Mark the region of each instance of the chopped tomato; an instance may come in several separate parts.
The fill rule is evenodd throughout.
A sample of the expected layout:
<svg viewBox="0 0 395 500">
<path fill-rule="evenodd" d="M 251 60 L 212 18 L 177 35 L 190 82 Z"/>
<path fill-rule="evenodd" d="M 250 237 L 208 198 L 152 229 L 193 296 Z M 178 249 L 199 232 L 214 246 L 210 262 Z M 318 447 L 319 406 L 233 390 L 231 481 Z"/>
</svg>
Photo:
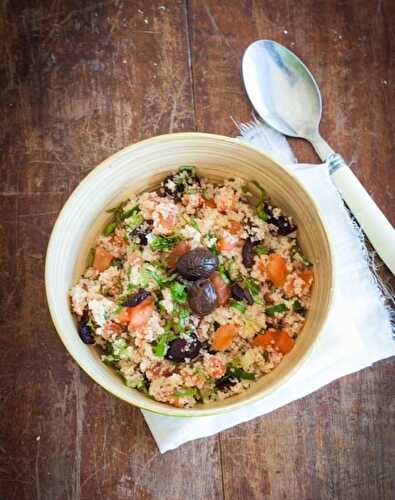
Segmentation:
<svg viewBox="0 0 395 500">
<path fill-rule="evenodd" d="M 267 274 L 270 281 L 277 287 L 281 288 L 284 284 L 286 279 L 287 273 L 286 260 L 281 256 L 277 254 L 273 253 L 269 255 L 267 267 Z"/>
<path fill-rule="evenodd" d="M 110 265 L 114 257 L 108 252 L 103 248 L 99 245 L 96 249 L 93 264 L 94 269 L 95 269 L 101 272 L 105 271 Z"/>
<path fill-rule="evenodd" d="M 297 295 L 302 296 L 307 294 L 310 289 L 314 279 L 314 275 L 312 269 L 306 269 L 300 272 L 294 273 L 287 279 L 287 281 L 285 284 L 284 289 L 288 297 L 293 297 L 291 296 Z M 295 283 L 298 278 L 302 280 L 303 284 L 301 286 L 299 293 L 296 293 L 295 287 Z"/>
<path fill-rule="evenodd" d="M 134 252 L 127 255 L 127 262 L 131 265 L 141 264 L 143 263 L 143 259 L 141 255 L 139 253 L 135 252 Z"/>
<path fill-rule="evenodd" d="M 188 206 L 189 205 L 194 208 L 200 207 L 202 205 L 203 199 L 200 193 L 194 193 L 192 194 L 184 194 L 181 201 L 184 206 Z"/>
<path fill-rule="evenodd" d="M 114 321 L 120 324 L 128 324 L 130 320 L 130 314 L 131 308 L 127 307 L 124 307 L 120 313 L 116 315 L 113 319 Z"/>
<path fill-rule="evenodd" d="M 160 212 L 158 216 L 159 224 L 169 232 L 171 231 L 176 223 L 176 216 L 172 213 L 169 214 L 165 216 L 161 214 Z"/>
<path fill-rule="evenodd" d="M 226 366 L 224 362 L 218 356 L 212 355 L 208 355 L 210 356 L 205 357 L 203 362 L 206 370 L 209 376 L 216 379 L 221 378 L 225 374 L 226 370 Z"/>
<path fill-rule="evenodd" d="M 171 252 L 168 257 L 167 261 L 170 268 L 175 268 L 178 258 L 185 254 L 186 253 L 190 250 L 190 245 L 187 241 L 182 241 L 176 245 Z"/>
<path fill-rule="evenodd" d="M 239 242 L 237 239 L 231 238 L 233 239 L 222 238 L 220 239 L 219 239 L 217 243 L 217 247 L 220 252 L 227 251 L 229 251 L 233 249 L 238 246 Z"/>
<path fill-rule="evenodd" d="M 286 354 L 291 351 L 294 346 L 295 342 L 288 334 L 286 330 L 268 330 L 267 333 L 258 335 L 253 339 L 252 344 L 253 346 L 266 348 L 270 346 L 276 351 Z"/>
<path fill-rule="evenodd" d="M 221 276 L 219 272 L 215 271 L 215 272 L 211 274 L 209 278 L 213 285 L 216 291 L 217 297 L 217 302 L 219 306 L 225 305 L 229 299 L 231 295 L 231 291 L 230 286 L 225 283 Z"/>
<path fill-rule="evenodd" d="M 152 297 L 147 297 L 146 299 L 136 306 L 130 308 L 130 317 L 128 329 L 132 331 L 142 327 L 148 322 L 152 315 L 154 311 L 154 305 Z"/>
<path fill-rule="evenodd" d="M 223 325 L 218 328 L 214 333 L 212 337 L 212 346 L 214 350 L 219 351 L 223 351 L 229 348 L 237 332 L 237 328 L 236 325 L 228 324 L 230 325 Z"/>
<path fill-rule="evenodd" d="M 278 338 L 278 332 L 275 330 L 269 330 L 268 332 L 264 334 L 260 334 L 255 337 L 252 342 L 252 345 L 256 347 L 262 347 L 266 348 L 270 346 L 274 347 Z"/>
<path fill-rule="evenodd" d="M 229 220 L 229 229 L 228 229 L 231 234 L 237 234 L 242 228 L 242 227 L 241 223 L 235 220 Z"/>
<path fill-rule="evenodd" d="M 258 267 L 261 272 L 264 273 L 266 272 L 267 268 L 265 261 L 261 259 L 259 259 L 258 263 Z"/>
<path fill-rule="evenodd" d="M 212 198 L 210 199 L 204 199 L 204 203 L 206 207 L 212 208 L 216 208 L 216 204 L 214 199 Z"/>
<path fill-rule="evenodd" d="M 295 342 L 288 334 L 285 330 L 280 330 L 278 333 L 278 338 L 276 344 L 276 350 L 280 351 L 282 354 L 286 354 L 291 351 L 294 346 Z"/>
</svg>

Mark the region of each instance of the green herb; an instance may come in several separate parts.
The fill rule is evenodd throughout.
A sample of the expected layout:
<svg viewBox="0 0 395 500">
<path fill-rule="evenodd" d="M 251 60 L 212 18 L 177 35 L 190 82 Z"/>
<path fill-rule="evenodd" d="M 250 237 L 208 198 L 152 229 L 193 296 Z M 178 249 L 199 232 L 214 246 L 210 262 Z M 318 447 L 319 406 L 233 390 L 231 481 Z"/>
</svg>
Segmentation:
<svg viewBox="0 0 395 500">
<path fill-rule="evenodd" d="M 214 255 L 218 255 L 219 254 L 218 250 L 216 246 L 216 238 L 213 234 L 209 232 L 207 235 L 207 247 Z"/>
<path fill-rule="evenodd" d="M 120 338 L 111 343 L 109 341 L 107 344 L 107 348 L 111 353 L 108 355 L 103 355 L 101 359 L 105 364 L 112 365 L 124 359 L 130 359 L 133 352 L 133 348 L 127 344 L 126 339 Z"/>
<path fill-rule="evenodd" d="M 113 218 L 111 222 L 104 228 L 103 233 L 104 236 L 110 236 L 115 230 L 124 220 L 128 218 L 132 218 L 136 215 L 136 219 L 131 221 L 131 228 L 133 229 L 143 222 L 144 219 L 141 214 L 137 213 L 139 207 L 136 206 L 130 209 L 125 212 L 123 209 L 126 204 L 130 201 L 128 200 L 124 200 L 118 205 L 108 210 L 107 209 L 107 213 L 113 214 Z"/>
<path fill-rule="evenodd" d="M 198 393 L 198 392 L 197 388 L 187 388 L 189 389 L 184 389 L 176 390 L 175 395 L 177 397 L 193 397 L 197 395 Z"/>
<path fill-rule="evenodd" d="M 171 294 L 173 300 L 177 303 L 183 304 L 187 301 L 187 297 L 186 286 L 178 281 L 174 281 L 170 286 L 170 290 Z"/>
<path fill-rule="evenodd" d="M 116 222 L 112 222 L 108 224 L 107 225 L 104 229 L 102 233 L 106 237 L 111 235 L 115 230 L 117 226 L 117 224 Z"/>
<path fill-rule="evenodd" d="M 119 205 L 108 210 L 107 209 L 107 213 L 112 213 L 113 215 L 113 219 L 112 223 L 116 224 L 116 226 L 120 225 L 124 219 L 133 214 L 135 210 L 139 207 L 134 207 L 134 208 L 125 212 L 124 212 L 123 208 L 126 206 L 129 201 L 129 199 L 122 201 Z"/>
<path fill-rule="evenodd" d="M 150 246 L 153 251 L 164 252 L 169 251 L 178 243 L 179 239 L 179 237 L 175 235 L 171 235 L 169 236 L 156 236 L 150 244 Z"/>
<path fill-rule="evenodd" d="M 121 313 L 123 310 L 123 306 L 121 305 L 116 305 L 118 306 L 114 309 L 113 314 L 117 315 Z"/>
<path fill-rule="evenodd" d="M 220 387 L 230 379 L 245 380 L 255 380 L 256 378 L 255 373 L 245 371 L 245 370 L 240 367 L 232 365 L 228 365 L 225 375 L 221 378 L 216 381 L 216 385 Z"/>
<path fill-rule="evenodd" d="M 175 313 L 175 317 L 177 320 L 172 323 L 172 326 L 174 330 L 178 333 L 184 333 L 186 329 L 187 323 L 190 316 L 190 314 L 189 309 L 183 307 L 178 309 Z"/>
<path fill-rule="evenodd" d="M 223 263 L 219 265 L 218 271 L 224 283 L 229 284 L 231 280 L 230 279 L 227 271 L 224 264 Z"/>
<path fill-rule="evenodd" d="M 118 258 L 119 259 L 113 259 L 111 263 L 111 266 L 116 267 L 118 269 L 122 269 L 123 267 L 123 260 Z"/>
<path fill-rule="evenodd" d="M 144 218 L 142 214 L 139 212 L 134 212 L 127 220 L 127 225 L 130 230 L 132 230 L 136 228 L 144 222 Z"/>
<path fill-rule="evenodd" d="M 297 299 L 293 302 L 292 307 L 293 311 L 298 313 L 302 315 L 305 315 L 306 313 L 306 309 Z"/>
<path fill-rule="evenodd" d="M 288 310 L 288 309 L 285 304 L 281 303 L 267 308 L 265 310 L 266 315 L 272 317 L 276 315 L 277 314 L 282 313 Z"/>
<path fill-rule="evenodd" d="M 134 294 L 139 287 L 136 285 L 129 283 L 127 287 L 127 292 L 119 296 L 116 302 L 118 306 L 124 306 Z"/>
<path fill-rule="evenodd" d="M 243 302 L 237 301 L 233 299 L 230 302 L 230 306 L 235 309 L 242 313 L 244 313 L 246 310 L 246 306 Z"/>
<path fill-rule="evenodd" d="M 295 257 L 299 257 L 299 260 L 303 263 L 305 267 L 312 267 L 313 265 L 313 263 L 306 258 L 304 256 L 300 247 L 296 244 L 292 247 L 291 252 L 291 254 Z"/>
<path fill-rule="evenodd" d="M 239 367 L 230 367 L 228 371 L 230 378 L 234 377 L 240 380 L 255 380 L 256 376 L 255 377 L 255 373 L 245 371 L 245 370 Z"/>
<path fill-rule="evenodd" d="M 174 273 L 169 276 L 166 275 L 166 273 L 159 263 L 155 265 L 152 263 L 145 263 L 141 272 L 142 278 L 142 286 L 146 286 L 150 278 L 154 279 L 159 286 L 162 287 L 171 282 L 178 277 L 176 273 Z"/>
<path fill-rule="evenodd" d="M 86 267 L 88 268 L 92 266 L 94 259 L 96 251 L 95 248 L 92 247 L 89 252 L 86 261 Z"/>
<path fill-rule="evenodd" d="M 167 351 L 168 345 L 170 342 L 176 338 L 171 332 L 165 332 L 159 336 L 153 348 L 152 349 L 153 353 L 156 357 L 163 358 Z"/>
<path fill-rule="evenodd" d="M 196 170 L 196 166 L 182 165 L 184 166 L 180 166 L 178 170 L 178 173 L 184 172 L 186 171 L 191 173 L 193 177 L 194 176 L 198 175 L 197 174 Z"/>
<path fill-rule="evenodd" d="M 123 211 L 120 217 L 122 221 L 129 218 L 130 217 L 139 210 L 138 206 L 136 206 L 124 212 Z"/>
<path fill-rule="evenodd" d="M 141 374 L 135 374 L 133 375 L 128 375 L 124 376 L 124 380 L 126 385 L 129 387 L 138 389 L 146 393 L 148 392 L 147 381 Z"/>
<path fill-rule="evenodd" d="M 260 288 L 257 281 L 253 278 L 248 278 L 243 281 L 244 288 L 247 288 L 253 296 L 255 296 L 259 294 L 260 290 Z"/>
<path fill-rule="evenodd" d="M 194 218 L 191 218 L 190 224 L 194 229 L 200 233 L 201 233 L 200 227 L 199 226 L 197 222 Z"/>
<path fill-rule="evenodd" d="M 258 204 L 259 204 L 263 203 L 267 196 L 265 189 L 256 181 L 249 181 L 248 183 L 241 188 L 244 193 L 248 193 L 256 198 L 258 198 Z"/>
<path fill-rule="evenodd" d="M 244 192 L 249 192 L 256 197 L 258 197 L 258 201 L 256 207 L 256 212 L 259 218 L 266 221 L 268 216 L 264 209 L 264 201 L 266 200 L 267 196 L 265 189 L 256 181 L 251 181 L 243 188 Z"/>
<path fill-rule="evenodd" d="M 266 221 L 268 217 L 267 213 L 264 210 L 264 205 L 262 204 L 258 204 L 256 208 L 256 212 L 258 216 L 261 220 Z"/>
<path fill-rule="evenodd" d="M 269 254 L 271 250 L 269 248 L 262 246 L 256 246 L 253 251 L 257 255 L 267 255 Z"/>
<path fill-rule="evenodd" d="M 107 213 L 112 213 L 114 217 L 114 219 L 119 220 L 121 219 L 123 212 L 123 207 L 128 203 L 129 199 L 123 201 L 118 205 L 117 206 L 110 208 L 112 209 L 107 210 Z"/>
</svg>

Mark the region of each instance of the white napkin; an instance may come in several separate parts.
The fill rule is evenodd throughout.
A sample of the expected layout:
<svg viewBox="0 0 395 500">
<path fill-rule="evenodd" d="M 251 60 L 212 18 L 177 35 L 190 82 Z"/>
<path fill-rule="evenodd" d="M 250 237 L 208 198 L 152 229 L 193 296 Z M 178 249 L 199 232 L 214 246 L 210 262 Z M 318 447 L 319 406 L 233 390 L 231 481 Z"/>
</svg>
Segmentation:
<svg viewBox="0 0 395 500">
<path fill-rule="evenodd" d="M 326 165 L 292 165 L 288 167 L 293 171 L 311 194 L 322 211 L 334 249 L 336 269 L 334 303 L 332 313 L 309 358 L 298 372 L 284 385 L 264 399 L 224 415 L 192 418 L 166 417 L 143 411 L 144 417 L 162 454 L 186 442 L 211 435 L 270 412 L 297 399 L 301 398 L 338 378 L 370 366 L 377 361 L 395 355 L 395 343 L 392 338 L 390 314 L 386 308 L 375 278 L 369 268 L 367 252 L 359 230 L 351 220 L 331 180 Z M 260 122 L 240 127 L 245 140 L 272 154 L 284 162 L 291 163 L 295 160 L 285 138 Z"/>
</svg>

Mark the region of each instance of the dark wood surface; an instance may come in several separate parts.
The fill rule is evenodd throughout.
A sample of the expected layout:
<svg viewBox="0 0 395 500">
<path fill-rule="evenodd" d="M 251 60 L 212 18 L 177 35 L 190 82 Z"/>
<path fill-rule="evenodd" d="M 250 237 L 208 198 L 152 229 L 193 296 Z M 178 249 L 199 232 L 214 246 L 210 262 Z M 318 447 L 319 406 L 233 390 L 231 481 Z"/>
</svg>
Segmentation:
<svg viewBox="0 0 395 500">
<path fill-rule="evenodd" d="M 394 466 L 395 460 L 394 361 L 389 360 L 338 381 L 271 414 L 207 439 L 192 442 L 161 456 L 138 409 L 129 407 L 94 384 L 69 357 L 55 332 L 47 310 L 43 281 L 46 246 L 54 219 L 71 191 L 96 164 L 126 145 L 146 137 L 167 132 L 199 130 L 236 136 L 237 132 L 231 119 L 249 121 L 251 110 L 240 81 L 240 58 L 247 45 L 258 38 L 271 38 L 285 44 L 301 56 L 315 74 L 324 95 L 323 135 L 348 161 L 390 220 L 395 223 L 394 173 L 395 105 L 395 3 L 391 0 L 227 0 L 140 0 L 2 0 L 0 16 L 0 105 L 2 120 L 0 135 L 1 222 L 0 237 L 1 272 L 0 427 L 0 498 L 5 500 L 58 499 L 264 499 L 394 499 Z M 307 144 L 293 144 L 301 162 L 317 160 Z M 390 275 L 383 270 L 383 277 L 390 282 Z"/>
</svg>

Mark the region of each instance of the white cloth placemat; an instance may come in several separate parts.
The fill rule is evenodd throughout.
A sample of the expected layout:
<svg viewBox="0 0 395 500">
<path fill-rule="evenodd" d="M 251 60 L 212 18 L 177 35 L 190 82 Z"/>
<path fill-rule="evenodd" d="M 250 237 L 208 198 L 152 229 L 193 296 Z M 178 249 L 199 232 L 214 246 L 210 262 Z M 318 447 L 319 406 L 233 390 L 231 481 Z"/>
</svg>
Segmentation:
<svg viewBox="0 0 395 500">
<path fill-rule="evenodd" d="M 395 355 L 395 343 L 392 337 L 390 315 L 384 304 L 374 277 L 368 266 L 366 250 L 358 230 L 352 222 L 329 176 L 327 167 L 323 165 L 291 165 L 290 167 L 314 198 L 321 210 L 328 229 L 334 252 L 336 273 L 335 280 L 334 306 L 330 317 L 316 344 L 310 357 L 298 372 L 284 385 L 264 399 L 223 415 L 197 418 L 180 418 L 161 416 L 143 410 L 144 417 L 162 454 L 188 441 L 212 435 L 221 431 L 270 412 L 290 402 L 303 397 L 345 375 L 361 370 L 377 361 Z M 295 160 L 284 137 L 259 123 L 240 127 L 245 140 L 276 156 L 284 162 L 291 163 Z"/>
</svg>

